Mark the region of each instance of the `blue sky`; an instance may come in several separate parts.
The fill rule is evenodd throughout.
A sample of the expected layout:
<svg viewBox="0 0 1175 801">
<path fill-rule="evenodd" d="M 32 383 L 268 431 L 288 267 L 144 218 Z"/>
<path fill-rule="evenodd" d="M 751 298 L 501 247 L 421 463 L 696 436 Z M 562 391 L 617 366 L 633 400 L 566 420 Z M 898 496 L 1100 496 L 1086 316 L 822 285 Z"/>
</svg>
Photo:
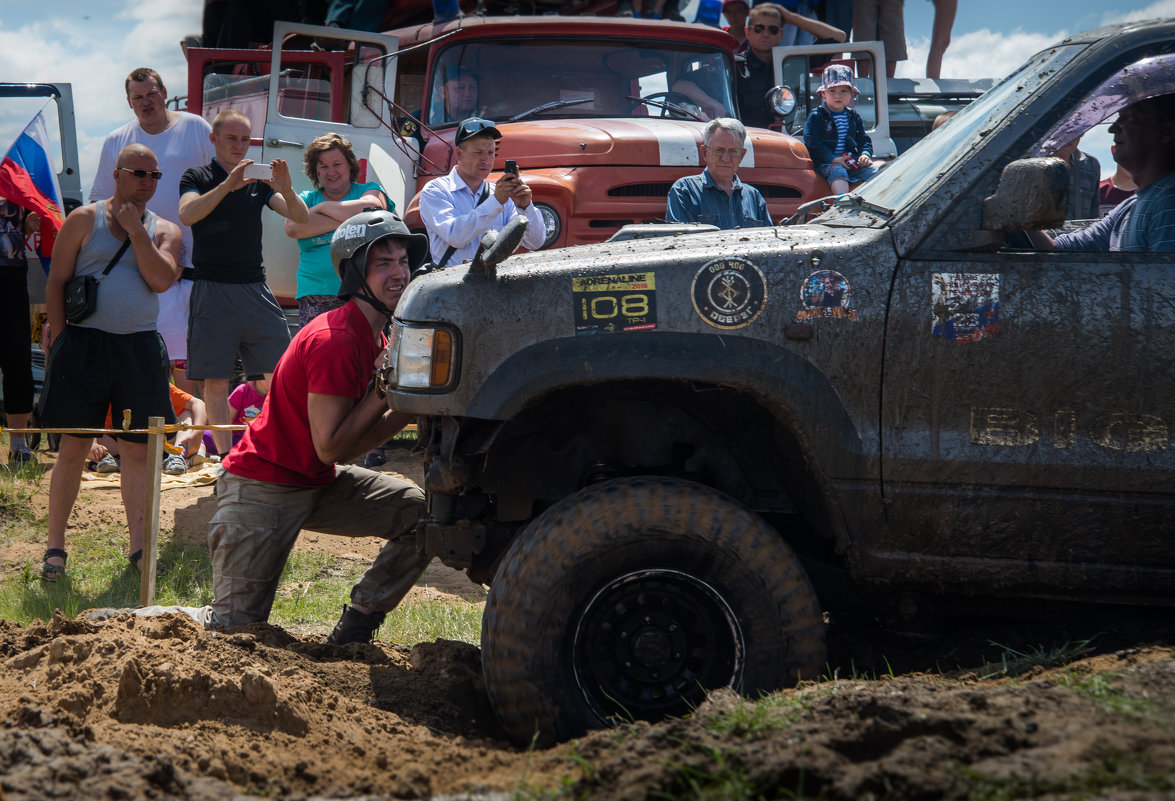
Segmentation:
<svg viewBox="0 0 1175 801">
<path fill-rule="evenodd" d="M 132 118 L 123 91 L 124 75 L 137 66 L 152 66 L 162 74 L 171 96 L 186 92 L 186 70 L 179 42 L 186 33 L 199 33 L 204 0 L 56 0 L 20 4 L 5 0 L 0 18 L 0 77 L 7 81 L 56 81 L 73 83 L 83 186 L 88 190 L 104 135 Z M 951 44 L 944 59 L 943 77 L 1001 78 L 1035 52 L 1072 33 L 1115 21 L 1175 16 L 1175 0 L 1120 0 L 1116 7 L 1101 0 L 960 0 Z M 899 65 L 899 77 L 923 77 L 933 15 L 931 0 L 905 0 L 906 35 L 911 59 Z M 0 110 L 0 139 L 9 142 L 33 110 Z M 1083 139 L 1083 148 L 1098 157 L 1105 173 L 1113 172 L 1104 129 Z"/>
</svg>

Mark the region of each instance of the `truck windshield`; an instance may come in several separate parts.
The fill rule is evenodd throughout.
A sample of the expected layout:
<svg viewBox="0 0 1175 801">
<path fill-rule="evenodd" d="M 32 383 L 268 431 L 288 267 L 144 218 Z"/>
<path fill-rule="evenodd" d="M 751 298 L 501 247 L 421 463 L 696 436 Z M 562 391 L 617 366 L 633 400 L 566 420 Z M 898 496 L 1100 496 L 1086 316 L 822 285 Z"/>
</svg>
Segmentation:
<svg viewBox="0 0 1175 801">
<path fill-rule="evenodd" d="M 715 116 L 733 116 L 731 65 L 729 55 L 720 50 L 671 41 L 602 39 L 598 40 L 532 39 L 490 39 L 451 45 L 437 55 L 428 94 L 427 124 L 433 127 L 454 124 L 470 116 L 483 116 L 500 122 L 515 118 L 673 117 L 680 119 L 709 119 Z"/>
<path fill-rule="evenodd" d="M 1059 70 L 1082 51 L 1081 45 L 1056 46 L 1038 54 L 962 110 L 946 125 L 915 144 L 873 178 L 853 191 L 870 204 L 894 211 L 903 208 L 932 187 L 960 161 L 969 157 L 989 133 L 995 129 L 1031 96 L 1044 79 Z"/>
</svg>

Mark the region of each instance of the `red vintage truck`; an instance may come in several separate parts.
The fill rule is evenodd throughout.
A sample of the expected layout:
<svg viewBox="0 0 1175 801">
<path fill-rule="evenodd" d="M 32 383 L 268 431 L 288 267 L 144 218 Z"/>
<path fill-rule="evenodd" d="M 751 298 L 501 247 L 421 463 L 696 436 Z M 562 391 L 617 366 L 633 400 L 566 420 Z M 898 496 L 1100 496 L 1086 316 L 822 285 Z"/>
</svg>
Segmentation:
<svg viewBox="0 0 1175 801">
<path fill-rule="evenodd" d="M 423 185 L 453 165 L 454 111 L 447 112 L 441 90 L 447 77 L 463 71 L 478 77 L 477 113 L 495 121 L 503 134 L 496 167 L 515 159 L 547 223 L 546 248 L 604 241 L 625 224 L 662 220 L 669 186 L 678 178 L 701 171 L 700 148 L 707 111 L 691 99 L 700 87 L 728 114 L 735 117 L 733 37 L 705 25 L 611 17 L 553 16 L 468 17 L 417 25 L 380 34 L 277 23 L 273 49 L 244 50 L 190 49 L 187 109 L 211 119 L 223 108 L 240 108 L 253 120 L 254 158 L 267 161 L 279 156 L 298 166 L 305 146 L 313 137 L 334 130 L 351 139 L 368 181 L 379 181 L 411 227 L 422 228 L 415 201 Z M 827 184 L 814 174 L 803 143 L 789 134 L 751 128 L 740 176 L 761 191 L 776 222 L 790 215 L 801 203 L 828 194 Z M 275 216 L 266 223 L 265 259 L 271 287 L 280 298 L 294 297 L 297 251 Z M 421 152 L 411 131 L 418 127 L 426 143 Z M 308 180 L 295 168 L 297 188 L 308 188 Z"/>
</svg>

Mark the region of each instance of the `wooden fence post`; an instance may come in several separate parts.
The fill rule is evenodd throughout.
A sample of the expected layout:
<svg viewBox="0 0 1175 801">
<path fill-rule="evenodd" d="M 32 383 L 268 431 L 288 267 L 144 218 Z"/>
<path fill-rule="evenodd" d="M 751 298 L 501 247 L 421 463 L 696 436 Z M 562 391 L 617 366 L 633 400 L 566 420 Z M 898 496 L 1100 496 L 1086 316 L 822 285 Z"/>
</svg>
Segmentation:
<svg viewBox="0 0 1175 801">
<path fill-rule="evenodd" d="M 155 594 L 162 463 L 165 434 L 163 417 L 155 416 L 148 419 L 147 452 L 147 484 L 145 496 L 143 549 L 141 562 L 140 607 L 152 606 L 155 602 Z"/>
</svg>

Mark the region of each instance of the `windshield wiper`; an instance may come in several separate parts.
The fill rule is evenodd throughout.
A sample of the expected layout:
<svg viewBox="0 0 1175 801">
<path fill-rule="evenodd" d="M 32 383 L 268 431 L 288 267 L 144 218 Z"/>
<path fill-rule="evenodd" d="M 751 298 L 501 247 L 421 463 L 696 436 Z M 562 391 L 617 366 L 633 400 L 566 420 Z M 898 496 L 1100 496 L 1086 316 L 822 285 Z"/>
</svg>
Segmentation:
<svg viewBox="0 0 1175 801">
<path fill-rule="evenodd" d="M 530 109 L 507 119 L 506 122 L 516 122 L 546 111 L 573 105 L 594 102 L 595 98 L 581 98 L 577 99 L 555 100 Z"/>
<path fill-rule="evenodd" d="M 706 120 L 689 110 L 677 104 L 649 99 L 630 95 L 626 99 L 642 104 L 653 105 L 668 110 L 676 112 L 689 117 L 699 122 L 705 122 Z"/>
<path fill-rule="evenodd" d="M 830 195 L 801 204 L 791 216 L 781 224 L 790 225 L 802 221 L 809 211 L 819 206 L 825 206 L 821 213 L 837 206 L 857 208 L 874 214 L 884 219 L 888 219 L 892 214 L 891 210 L 883 207 L 877 206 L 864 200 L 857 194 L 852 193 L 843 195 Z"/>
</svg>

